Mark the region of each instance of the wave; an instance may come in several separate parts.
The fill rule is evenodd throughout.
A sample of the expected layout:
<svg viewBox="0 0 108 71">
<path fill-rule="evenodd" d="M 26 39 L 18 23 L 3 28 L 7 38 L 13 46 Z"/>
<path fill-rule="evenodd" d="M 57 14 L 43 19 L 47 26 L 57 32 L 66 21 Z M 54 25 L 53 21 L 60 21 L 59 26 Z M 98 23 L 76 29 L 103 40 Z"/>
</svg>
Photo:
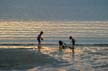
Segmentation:
<svg viewBox="0 0 108 71">
<path fill-rule="evenodd" d="M 0 46 L 37 46 L 37 44 L 0 44 Z M 74 46 L 108 46 L 108 44 L 77 44 Z M 42 46 L 58 46 L 58 44 L 42 44 Z M 70 45 L 69 43 L 68 45 Z"/>
</svg>

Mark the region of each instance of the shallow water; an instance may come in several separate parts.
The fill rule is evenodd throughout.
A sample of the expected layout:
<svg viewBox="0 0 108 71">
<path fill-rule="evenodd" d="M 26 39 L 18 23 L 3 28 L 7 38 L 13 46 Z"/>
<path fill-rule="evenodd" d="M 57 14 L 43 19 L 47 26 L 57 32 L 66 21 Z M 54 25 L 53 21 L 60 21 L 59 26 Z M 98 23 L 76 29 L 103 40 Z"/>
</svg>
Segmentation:
<svg viewBox="0 0 108 71">
<path fill-rule="evenodd" d="M 10 69 L 9 71 L 51 71 L 108 71 L 108 47 L 100 46 L 99 45 L 104 44 L 108 44 L 108 22 L 95 22 L 97 21 L 91 22 L 93 21 L 89 22 L 85 21 L 81 22 L 60 21 L 18 21 L 0 21 L 0 45 L 4 44 L 2 45 L 4 46 L 0 46 L 0 49 L 2 49 L 6 48 L 7 51 L 1 51 L 0 54 L 2 58 L 0 58 L 1 60 L 1 64 L 0 69 L 2 71 L 8 71 L 3 67 L 6 67 Z M 67 49 L 63 52 L 59 52 L 58 50 L 58 46 L 54 46 L 58 45 L 58 40 L 62 40 L 68 44 L 70 43 L 68 38 L 70 34 L 71 35 L 76 39 L 76 44 L 84 44 L 88 46 L 76 46 L 75 53 L 75 55 L 72 55 L 70 50 Z M 37 44 L 36 38 L 39 33 L 42 29 L 44 32 L 44 36 L 43 34 L 44 40 L 42 43 L 44 46 L 41 52 L 42 53 L 38 53 L 37 48 L 35 51 L 34 49 L 36 46 L 30 46 L 34 44 L 35 45 Z M 32 62 L 31 60 L 27 60 L 30 61 L 30 63 L 26 62 L 26 58 L 29 58 L 29 54 L 33 59 L 33 61 L 41 64 L 33 64 L 32 66 Z M 86 44 L 99 44 L 98 46 L 89 46 Z M 43 61 L 44 62 L 38 62 L 36 61 L 37 57 L 34 57 L 36 56 L 40 57 L 39 61 Z M 10 58 L 14 56 L 16 56 L 16 60 L 12 59 Z M 13 48 L 19 48 L 14 51 L 13 52 Z M 24 46 L 20 45 L 21 44 L 26 44 L 26 46 Z M 15 46 L 13 45 L 17 44 L 19 45 L 21 46 Z M 2 60 L 5 60 L 8 62 L 3 62 Z M 6 58 L 8 57 L 9 61 L 6 60 Z M 49 44 L 55 44 L 53 46 Z M 20 55 L 23 55 L 23 57 L 20 57 Z M 11 46 L 6 46 L 6 44 L 9 45 Z M 14 63 L 9 64 L 11 63 L 10 62 L 11 61 Z M 44 61 L 43 60 L 43 59 L 47 59 Z M 12 60 L 17 61 L 15 62 L 14 62 Z M 24 49 L 27 48 L 27 50 Z M 6 57 L 5 59 L 5 56 L 8 56 Z M 21 59 L 21 60 L 18 59 L 22 58 Z M 19 63 L 20 61 L 21 63 L 21 64 Z M 25 62 L 26 64 L 26 65 L 24 64 Z M 14 67 L 15 65 L 15 68 L 12 68 Z M 17 54 L 18 56 L 15 55 Z M 12 51 L 11 49 L 12 47 Z M 33 52 L 33 56 L 32 54 Z"/>
<path fill-rule="evenodd" d="M 10 71 L 12 70 L 15 71 L 13 70 L 18 71 L 108 71 L 108 47 L 104 47 L 88 46 L 76 46 L 75 53 L 75 54 L 74 56 L 71 52 L 71 50 L 67 49 L 63 51 L 65 52 L 60 52 L 59 53 L 58 48 L 50 47 L 45 47 L 47 46 L 43 47 L 43 49 L 41 49 L 41 52 L 40 56 L 43 56 L 40 59 L 40 61 L 43 60 L 43 62 L 41 62 L 41 65 L 36 65 L 38 64 L 35 65 L 31 68 L 29 68 L 30 67 L 28 63 L 27 65 L 28 65 L 28 68 L 20 69 L 20 67 L 18 70 L 17 66 L 15 66 L 17 67 L 9 70 Z M 36 49 L 32 49 L 36 46 L 14 46 L 15 49 L 15 47 L 18 48 L 27 48 L 27 50 L 33 53 L 36 53 L 36 56 L 39 56 L 38 50 Z M 20 51 L 25 51 L 25 49 L 17 49 L 17 53 L 18 51 L 22 52 Z M 13 46 L 9 46 L 8 48 L 13 48 Z M 35 60 L 36 63 L 40 63 L 38 60 L 38 62 Z M 8 47 L 6 46 L 0 46 L 1 47 Z M 50 62 L 48 62 L 44 59 L 46 59 Z M 43 55 L 41 55 L 41 54 L 45 54 L 45 56 Z M 9 51 L 4 51 L 7 52 Z M 2 68 L 1 66 L 0 69 Z M 13 52 L 12 50 L 11 52 Z M 52 62 L 53 60 L 53 64 Z M 28 55 L 28 52 L 27 53 Z M 48 63 L 45 63 L 46 62 Z"/>
<path fill-rule="evenodd" d="M 93 47 L 81 47 L 83 48 L 77 47 L 75 51 L 75 55 L 72 55 L 70 50 L 65 51 L 63 54 L 64 55 L 58 55 L 56 56 L 55 54 L 54 58 L 55 57 L 62 60 L 67 61 L 67 63 L 61 63 L 61 69 L 63 69 L 65 71 L 73 71 L 71 70 L 76 71 L 107 71 L 108 69 L 108 47 L 95 47 L 91 46 Z M 58 70 L 58 71 L 62 71 L 63 70 Z M 50 55 L 52 54 L 50 53 L 49 53 Z M 59 69 L 59 65 L 58 68 Z"/>
<path fill-rule="evenodd" d="M 68 38 L 71 34 L 76 40 L 76 44 L 108 44 L 108 22 L 103 21 L 97 22 L 99 21 L 77 21 L 79 22 L 75 21 L 76 22 L 72 21 L 0 21 L 0 44 L 37 44 L 37 42 L 36 38 L 40 31 L 43 30 L 44 32 L 44 36 L 43 34 L 44 39 L 43 44 L 58 44 L 58 40 L 62 40 L 67 43 L 69 43 L 69 39 Z"/>
</svg>

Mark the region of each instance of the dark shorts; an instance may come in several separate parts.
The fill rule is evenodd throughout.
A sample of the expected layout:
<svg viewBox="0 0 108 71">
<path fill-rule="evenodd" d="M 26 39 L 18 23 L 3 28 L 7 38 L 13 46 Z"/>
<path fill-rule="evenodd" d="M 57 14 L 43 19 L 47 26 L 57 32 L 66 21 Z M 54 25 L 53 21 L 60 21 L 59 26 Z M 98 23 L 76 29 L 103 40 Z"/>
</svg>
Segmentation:
<svg viewBox="0 0 108 71">
<path fill-rule="evenodd" d="M 41 40 L 37 40 L 39 44 L 41 41 Z"/>
</svg>

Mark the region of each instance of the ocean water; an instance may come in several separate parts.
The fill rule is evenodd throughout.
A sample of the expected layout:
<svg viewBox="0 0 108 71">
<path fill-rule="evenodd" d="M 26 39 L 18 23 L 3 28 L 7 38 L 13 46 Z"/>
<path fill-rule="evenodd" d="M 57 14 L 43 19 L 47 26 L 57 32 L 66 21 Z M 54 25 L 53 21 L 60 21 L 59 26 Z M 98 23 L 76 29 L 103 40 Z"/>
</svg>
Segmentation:
<svg viewBox="0 0 108 71">
<path fill-rule="evenodd" d="M 19 44 L 26 44 L 37 45 L 37 41 L 36 38 L 40 31 L 42 30 L 44 32 L 43 36 L 44 40 L 43 40 L 42 44 L 46 45 L 50 45 L 51 43 L 51 45 L 55 44 L 53 45 L 58 45 L 58 41 L 61 40 L 68 44 L 70 43 L 68 38 L 70 35 L 74 37 L 76 41 L 76 44 L 86 44 L 84 45 L 89 44 L 108 44 L 108 22 L 106 21 L 0 21 L 0 45 L 3 45 L 10 44 L 8 45 L 12 44 L 10 45 Z"/>
<path fill-rule="evenodd" d="M 86 21 L 107 21 L 108 19 L 108 0 L 58 0 L 60 1 L 56 0 L 44 0 L 46 1 L 40 0 L 13 0 L 9 1 L 5 0 L 0 0 L 0 19 L 8 20 L 12 19 L 13 20 L 59 20 L 57 21 L 62 20 L 67 20 L 74 21 L 72 20 L 79 21 L 77 20 Z"/>
<path fill-rule="evenodd" d="M 75 48 L 75 54 L 73 54 L 72 55 L 71 50 L 67 49 L 64 50 L 64 52 L 59 52 L 58 48 L 44 47 L 43 48 L 42 50 L 41 48 L 41 52 L 38 52 L 36 48 L 36 50 L 33 50 L 33 47 L 35 46 L 0 46 L 0 57 L 3 57 L 1 58 L 0 59 L 0 71 L 108 71 L 108 45 L 107 47 L 101 46 L 103 47 L 95 46 L 89 46 L 91 47 L 87 46 L 79 46 Z"/>
</svg>

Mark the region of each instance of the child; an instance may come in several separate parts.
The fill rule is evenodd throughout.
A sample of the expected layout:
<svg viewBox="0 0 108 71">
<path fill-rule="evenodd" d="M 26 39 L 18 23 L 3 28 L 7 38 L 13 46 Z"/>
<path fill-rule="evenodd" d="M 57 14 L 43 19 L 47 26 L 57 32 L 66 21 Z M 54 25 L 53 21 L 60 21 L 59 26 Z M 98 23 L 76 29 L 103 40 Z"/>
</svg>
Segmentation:
<svg viewBox="0 0 108 71">
<path fill-rule="evenodd" d="M 63 41 L 59 40 L 59 51 L 61 51 L 67 47 L 65 43 Z"/>
<path fill-rule="evenodd" d="M 69 38 L 72 44 L 71 43 L 71 47 L 68 48 L 72 49 L 73 55 L 74 53 L 74 52 L 75 40 L 72 36 L 69 36 Z"/>
<path fill-rule="evenodd" d="M 43 32 L 42 30 L 39 35 L 37 37 L 38 45 L 38 49 L 40 53 L 41 45 L 41 40 L 43 40 L 42 36 Z"/>
</svg>

